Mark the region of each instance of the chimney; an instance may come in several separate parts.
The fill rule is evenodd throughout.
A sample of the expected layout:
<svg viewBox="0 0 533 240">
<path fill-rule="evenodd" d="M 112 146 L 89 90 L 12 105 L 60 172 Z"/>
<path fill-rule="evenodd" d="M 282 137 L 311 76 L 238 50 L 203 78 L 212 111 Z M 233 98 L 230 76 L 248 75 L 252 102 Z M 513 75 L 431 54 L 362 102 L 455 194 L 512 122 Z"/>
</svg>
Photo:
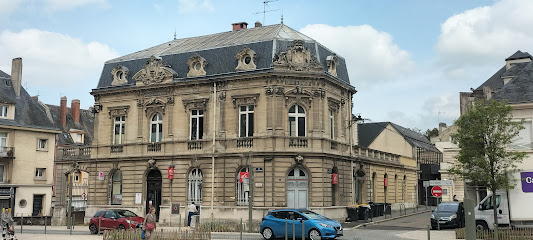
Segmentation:
<svg viewBox="0 0 533 240">
<path fill-rule="evenodd" d="M 37 102 L 39 102 L 38 95 L 34 96 L 31 97 Z"/>
<path fill-rule="evenodd" d="M 12 60 L 11 79 L 13 88 L 16 95 L 18 98 L 20 95 L 21 84 L 22 70 L 22 60 L 19 56 L 19 58 L 15 58 Z"/>
<path fill-rule="evenodd" d="M 446 128 L 447 130 L 447 124 L 445 123 L 441 123 L 443 122 L 439 123 L 439 128 L 438 130 L 440 135 Z"/>
<path fill-rule="evenodd" d="M 79 124 L 80 116 L 80 100 L 78 99 L 73 99 L 71 103 L 71 114 L 74 120 L 75 125 L 76 124 Z"/>
<path fill-rule="evenodd" d="M 262 26 L 261 22 L 257 21 L 255 23 L 255 27 L 262 27 Z"/>
<path fill-rule="evenodd" d="M 233 31 L 244 29 L 248 29 L 247 28 L 248 23 L 244 22 L 240 22 L 238 23 L 234 23 L 232 24 L 233 28 Z"/>
<path fill-rule="evenodd" d="M 64 126 L 66 125 L 66 121 L 67 103 L 67 99 L 64 95 L 62 98 L 61 96 L 60 107 L 60 117 L 62 125 Z"/>
</svg>

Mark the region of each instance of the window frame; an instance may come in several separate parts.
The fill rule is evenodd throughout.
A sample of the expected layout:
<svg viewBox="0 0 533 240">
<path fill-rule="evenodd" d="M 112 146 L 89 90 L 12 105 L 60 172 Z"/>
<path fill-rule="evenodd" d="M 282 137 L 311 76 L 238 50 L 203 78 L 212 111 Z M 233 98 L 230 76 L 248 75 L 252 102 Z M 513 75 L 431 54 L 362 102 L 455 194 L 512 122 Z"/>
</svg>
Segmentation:
<svg viewBox="0 0 533 240">
<path fill-rule="evenodd" d="M 306 137 L 307 133 L 307 118 L 306 109 L 302 106 L 298 104 L 294 104 L 289 108 L 288 113 L 288 123 L 289 136 L 294 137 Z M 303 129 L 300 129 L 301 126 L 299 124 L 300 118 L 303 118 Z M 294 118 L 294 133 L 293 135 L 293 131 L 291 123 L 291 118 Z M 303 136 L 300 136 L 300 130 L 303 130 Z M 294 107 L 294 111 L 292 114 L 291 111 Z M 300 107 L 302 111 L 304 112 L 300 112 Z"/>
<path fill-rule="evenodd" d="M 48 144 L 48 139 L 42 138 L 38 138 L 37 141 L 37 150 L 42 150 L 40 151 L 47 150 Z M 44 142 L 44 147 L 42 143 Z"/>
<path fill-rule="evenodd" d="M 150 142 L 153 143 L 159 143 L 162 141 L 163 131 L 163 119 L 162 114 L 158 113 L 156 113 L 151 117 L 150 122 Z M 156 131 L 154 133 L 153 129 L 154 125 L 156 127 Z M 155 140 L 153 137 L 155 134 Z M 158 118 L 154 120 L 157 116 Z"/>
<path fill-rule="evenodd" d="M 113 129 L 113 134 L 112 139 L 113 144 L 124 144 L 125 136 L 125 125 L 126 121 L 125 120 L 126 116 L 125 115 L 121 115 L 119 116 L 114 116 Z M 117 129 L 117 125 L 119 126 L 118 143 L 117 140 L 117 135 L 116 131 Z"/>
<path fill-rule="evenodd" d="M 246 182 L 240 183 L 240 172 L 250 172 L 249 170 L 249 166 L 241 166 L 238 171 L 237 174 L 236 181 L 237 189 L 236 194 L 237 192 L 237 198 L 236 198 L 238 207 L 239 206 L 245 206 L 249 204 L 249 200 L 250 188 L 251 186 L 248 186 L 248 191 L 246 191 Z M 249 185 L 249 181 L 248 184 Z"/>
<path fill-rule="evenodd" d="M 5 168 L 6 170 L 5 164 L 0 164 L 0 183 L 4 183 L 6 181 L 4 180 L 5 174 Z"/>
<path fill-rule="evenodd" d="M 199 140 L 203 139 L 204 132 L 205 128 L 204 129 L 205 121 L 205 111 L 202 109 L 191 109 L 189 113 L 190 113 L 189 130 L 189 140 Z M 196 120 L 196 128 L 195 130 L 193 124 L 193 120 Z M 193 133 L 195 133 L 194 135 L 193 137 Z"/>
<path fill-rule="evenodd" d="M 187 200 L 188 200 L 187 204 L 191 204 L 193 202 L 197 205 L 201 205 L 202 203 L 203 191 L 202 192 L 203 180 L 203 174 L 200 168 L 192 168 L 188 175 L 188 193 Z"/>
<path fill-rule="evenodd" d="M 122 205 L 123 182 L 123 175 L 121 170 L 119 169 L 115 169 L 112 174 L 111 176 L 110 183 L 110 193 L 111 197 L 110 202 L 111 205 Z M 120 202 L 115 202 L 114 200 L 116 195 L 119 195 L 121 196 L 121 198 Z M 119 184 L 119 193 L 117 194 L 115 191 L 115 183 Z M 119 177 L 114 174 L 120 173 L 120 178 L 118 181 L 117 178 Z"/>
<path fill-rule="evenodd" d="M 239 108 L 239 122 L 238 120 L 239 128 L 239 137 L 243 138 L 243 137 L 253 137 L 254 127 L 254 116 L 255 106 L 253 105 L 240 105 Z M 244 115 L 245 121 L 245 125 L 243 126 L 242 119 Z M 243 135 L 243 128 L 244 126 L 244 136 Z M 242 109 L 244 106 L 245 110 Z"/>
<path fill-rule="evenodd" d="M 333 141 L 335 138 L 335 113 L 333 109 L 328 110 L 330 111 L 329 117 L 330 121 L 330 137 Z"/>
<path fill-rule="evenodd" d="M 0 105 L 0 118 L 8 118 L 9 116 L 9 105 L 1 104 Z"/>
<path fill-rule="evenodd" d="M 46 168 L 35 168 L 35 173 L 34 178 L 37 179 L 42 179 L 46 177 Z"/>
</svg>

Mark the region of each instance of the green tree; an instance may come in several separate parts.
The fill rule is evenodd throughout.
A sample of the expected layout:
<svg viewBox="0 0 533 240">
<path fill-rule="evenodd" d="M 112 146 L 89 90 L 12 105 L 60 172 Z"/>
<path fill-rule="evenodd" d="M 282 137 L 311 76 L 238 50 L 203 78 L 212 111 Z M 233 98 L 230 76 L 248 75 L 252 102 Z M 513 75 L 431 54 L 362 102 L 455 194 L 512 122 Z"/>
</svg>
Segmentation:
<svg viewBox="0 0 533 240">
<path fill-rule="evenodd" d="M 497 189 L 509 189 L 514 187 L 516 180 L 510 179 L 508 173 L 517 170 L 517 164 L 521 162 L 526 155 L 524 152 L 510 150 L 508 147 L 518 135 L 520 130 L 524 128 L 522 125 L 523 121 L 513 121 L 512 116 L 512 107 L 508 105 L 506 101 L 501 102 L 493 100 L 485 102 L 480 101 L 475 103 L 471 108 L 454 123 L 458 128 L 458 132 L 454 135 L 455 143 L 459 145 L 460 149 L 455 166 L 448 171 L 463 177 L 465 180 L 469 180 L 474 184 L 484 186 L 495 194 Z M 494 207 L 494 221 L 497 227 L 498 222 L 497 215 L 497 209 Z M 492 197 L 492 205 L 496 207 L 496 198 Z"/>
<path fill-rule="evenodd" d="M 432 128 L 434 129 L 427 129 L 424 135 L 428 140 L 431 140 L 431 138 L 439 136 L 439 130 L 436 128 Z"/>
</svg>

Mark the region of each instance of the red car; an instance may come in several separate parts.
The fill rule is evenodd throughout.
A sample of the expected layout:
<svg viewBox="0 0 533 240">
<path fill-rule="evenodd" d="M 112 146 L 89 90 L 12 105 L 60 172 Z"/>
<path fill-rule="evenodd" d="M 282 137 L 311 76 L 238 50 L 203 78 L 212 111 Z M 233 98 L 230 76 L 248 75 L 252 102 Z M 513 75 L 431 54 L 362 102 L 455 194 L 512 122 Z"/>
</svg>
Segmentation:
<svg viewBox="0 0 533 240">
<path fill-rule="evenodd" d="M 114 229 L 130 229 L 137 228 L 141 227 L 144 222 L 144 218 L 138 216 L 134 213 L 128 210 L 118 209 L 110 209 L 108 210 L 101 210 L 96 213 L 91 219 L 89 225 L 89 229 L 92 234 L 96 234 L 100 231 Z"/>
</svg>

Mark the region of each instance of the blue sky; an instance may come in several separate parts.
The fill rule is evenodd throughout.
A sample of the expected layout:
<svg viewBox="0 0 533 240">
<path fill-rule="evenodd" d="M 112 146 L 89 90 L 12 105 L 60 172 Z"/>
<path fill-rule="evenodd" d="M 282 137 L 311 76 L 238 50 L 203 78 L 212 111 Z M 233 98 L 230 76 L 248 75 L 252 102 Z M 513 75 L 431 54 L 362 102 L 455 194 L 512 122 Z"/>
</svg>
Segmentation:
<svg viewBox="0 0 533 240">
<path fill-rule="evenodd" d="M 268 3 L 265 19 L 266 25 L 279 23 L 283 14 L 285 24 L 317 40 L 346 59 L 352 84 L 359 91 L 354 97 L 354 112 L 371 122 L 390 121 L 409 128 L 425 129 L 437 127 L 439 121 L 451 124 L 459 115 L 459 93 L 480 85 L 504 64 L 504 59 L 519 50 L 532 52 L 533 38 L 533 0 L 450 0 L 430 1 L 424 0 L 328 1 L 280 0 Z M 172 40 L 175 31 L 179 39 L 231 30 L 231 23 L 245 21 L 252 27 L 255 21 L 263 21 L 263 14 L 253 14 L 263 10 L 263 0 L 161 0 L 143 1 L 121 0 L 0 0 L 0 70 L 11 74 L 11 58 L 23 57 L 23 85 L 31 95 L 39 95 L 39 99 L 45 103 L 58 105 L 61 95 L 70 99 L 80 99 L 83 109 L 93 105 L 93 99 L 89 92 L 96 86 L 105 61 Z"/>
</svg>

